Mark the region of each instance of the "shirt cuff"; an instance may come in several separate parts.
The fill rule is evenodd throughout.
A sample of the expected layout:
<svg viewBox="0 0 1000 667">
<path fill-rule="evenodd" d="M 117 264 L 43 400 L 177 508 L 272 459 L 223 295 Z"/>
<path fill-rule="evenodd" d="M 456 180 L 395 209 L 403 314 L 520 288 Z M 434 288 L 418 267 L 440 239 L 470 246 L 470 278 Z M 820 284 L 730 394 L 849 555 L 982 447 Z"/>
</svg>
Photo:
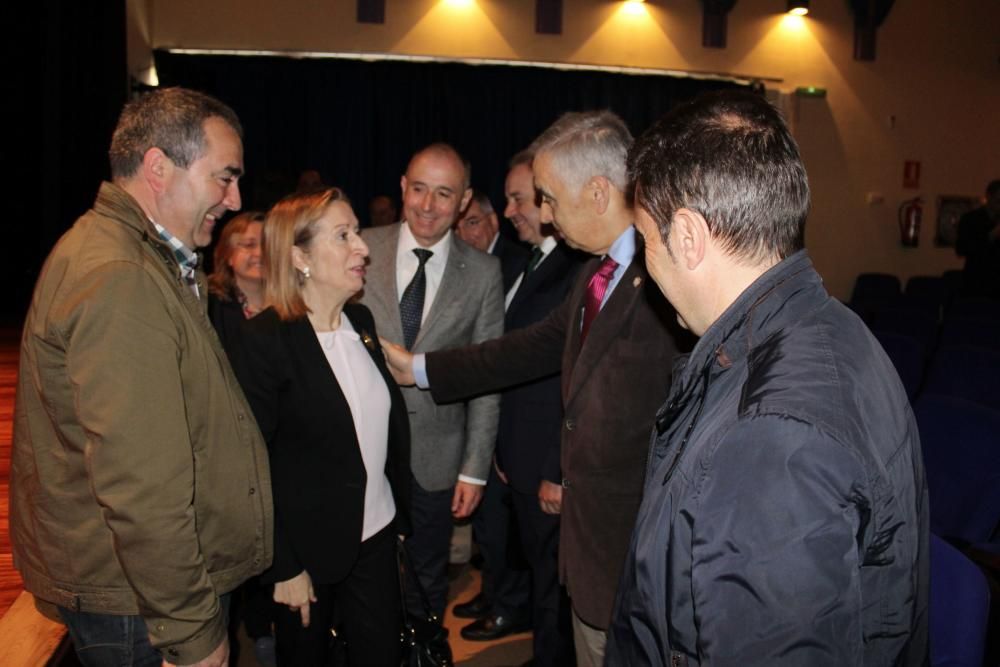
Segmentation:
<svg viewBox="0 0 1000 667">
<path fill-rule="evenodd" d="M 418 388 L 425 390 L 429 389 L 429 382 L 426 369 L 426 355 L 422 353 L 413 354 L 412 363 L 412 370 L 415 381 Z"/>
<path fill-rule="evenodd" d="M 486 485 L 487 481 L 471 477 L 465 475 L 459 474 L 458 477 L 458 481 L 466 482 L 467 483 L 482 486 Z"/>
</svg>

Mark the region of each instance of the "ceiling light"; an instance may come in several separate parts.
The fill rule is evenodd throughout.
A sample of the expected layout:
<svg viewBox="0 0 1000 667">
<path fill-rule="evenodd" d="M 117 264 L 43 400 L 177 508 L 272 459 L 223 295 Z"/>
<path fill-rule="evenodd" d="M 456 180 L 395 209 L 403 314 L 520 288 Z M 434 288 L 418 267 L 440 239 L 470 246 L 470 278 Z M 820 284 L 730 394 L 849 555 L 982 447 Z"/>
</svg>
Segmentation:
<svg viewBox="0 0 1000 667">
<path fill-rule="evenodd" d="M 809 10 L 809 0 L 788 0 L 787 7 L 787 12 L 794 15 L 801 16 L 808 14 Z"/>
</svg>

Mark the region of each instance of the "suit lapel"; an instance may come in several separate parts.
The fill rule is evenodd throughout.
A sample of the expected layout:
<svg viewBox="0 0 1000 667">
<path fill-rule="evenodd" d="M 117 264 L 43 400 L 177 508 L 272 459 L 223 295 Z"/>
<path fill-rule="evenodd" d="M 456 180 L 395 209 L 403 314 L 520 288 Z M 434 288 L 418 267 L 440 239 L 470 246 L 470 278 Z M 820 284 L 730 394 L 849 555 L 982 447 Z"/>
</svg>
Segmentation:
<svg viewBox="0 0 1000 667">
<path fill-rule="evenodd" d="M 450 246 L 447 262 L 431 308 L 423 322 L 413 347 L 414 350 L 426 348 L 421 344 L 435 334 L 435 330 L 448 325 L 447 312 L 451 306 L 459 301 L 462 292 L 465 288 L 465 277 L 467 266 L 465 259 L 465 253 L 474 251 L 469 247 L 456 241 L 453 234 L 449 240 Z"/>
<path fill-rule="evenodd" d="M 592 323 L 586 341 L 580 347 L 580 331 L 581 307 L 574 314 L 571 341 L 574 350 L 579 350 L 573 369 L 572 376 L 566 392 L 567 406 L 588 378 L 596 364 L 600 361 L 609 345 L 616 339 L 643 292 L 646 275 L 640 264 L 643 260 L 638 254 L 626 270 L 606 303 Z M 583 293 L 597 267 L 593 265 L 583 286 Z M 579 303 L 583 303 L 582 293 Z"/>
<path fill-rule="evenodd" d="M 319 389 L 318 403 L 332 410 L 336 407 L 350 415 L 350 407 L 335 376 L 317 337 L 308 319 L 304 317 L 289 323 L 290 354 L 299 357 L 306 372 L 312 378 L 312 384 Z"/>
<path fill-rule="evenodd" d="M 535 292 L 537 288 L 552 276 L 566 270 L 568 261 L 561 243 L 553 249 L 536 268 L 524 277 L 507 310 L 508 315 L 514 313 L 523 301 Z"/>
<path fill-rule="evenodd" d="M 400 224 L 391 227 L 391 231 L 371 244 L 369 267 L 366 278 L 369 284 L 365 289 L 366 299 L 380 302 L 371 309 L 377 313 L 384 313 L 383 317 L 378 317 L 383 336 L 390 340 L 403 341 L 402 328 L 399 311 L 399 296 L 396 285 L 396 258 L 400 229 Z"/>
<path fill-rule="evenodd" d="M 383 353 L 380 351 L 378 342 L 370 329 L 366 319 L 362 314 L 364 310 L 353 304 L 346 304 L 344 310 L 345 314 L 349 317 L 366 350 L 385 381 L 389 384 L 395 382 L 388 370 Z"/>
</svg>

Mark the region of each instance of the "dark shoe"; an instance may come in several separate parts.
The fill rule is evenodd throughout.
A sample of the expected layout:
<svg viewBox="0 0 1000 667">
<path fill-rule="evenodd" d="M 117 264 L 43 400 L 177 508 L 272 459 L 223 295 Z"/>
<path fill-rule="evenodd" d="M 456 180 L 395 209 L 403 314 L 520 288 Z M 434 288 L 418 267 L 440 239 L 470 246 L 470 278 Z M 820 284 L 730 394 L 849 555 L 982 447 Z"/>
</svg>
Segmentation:
<svg viewBox="0 0 1000 667">
<path fill-rule="evenodd" d="M 523 620 L 516 620 L 506 616 L 491 616 L 479 619 L 462 628 L 460 633 L 463 638 L 470 641 L 492 641 L 509 635 L 528 631 L 531 624 Z"/>
<path fill-rule="evenodd" d="M 473 619 L 480 619 L 488 615 L 490 612 L 491 605 L 481 592 L 467 602 L 455 605 L 452 611 L 453 615 L 458 618 Z"/>
</svg>

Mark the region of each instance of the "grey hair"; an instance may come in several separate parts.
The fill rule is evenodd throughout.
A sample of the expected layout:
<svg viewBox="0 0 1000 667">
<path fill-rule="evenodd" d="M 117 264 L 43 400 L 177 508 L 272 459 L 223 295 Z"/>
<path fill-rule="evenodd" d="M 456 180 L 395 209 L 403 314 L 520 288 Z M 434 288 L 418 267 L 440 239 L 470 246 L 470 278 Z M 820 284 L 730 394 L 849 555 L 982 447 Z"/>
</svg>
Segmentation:
<svg viewBox="0 0 1000 667">
<path fill-rule="evenodd" d="M 478 204 L 483 214 L 487 216 L 494 213 L 495 210 L 488 196 L 485 192 L 476 189 L 473 193 L 472 200 Z"/>
<path fill-rule="evenodd" d="M 616 113 L 606 111 L 569 112 L 564 114 L 535 140 L 527 150 L 536 155 L 548 153 L 561 177 L 569 184 L 581 189 L 588 179 L 597 176 L 604 176 L 621 192 L 625 193 L 628 183 L 626 162 L 628 151 L 633 142 L 633 137 L 623 120 Z"/>
<path fill-rule="evenodd" d="M 147 151 L 152 148 L 159 148 L 175 164 L 185 169 L 204 154 L 205 146 L 204 122 L 211 117 L 217 117 L 224 121 L 242 138 L 243 131 L 237 116 L 231 108 L 209 95 L 180 87 L 155 90 L 128 102 L 123 109 L 112 137 L 109 155 L 112 178 L 116 180 L 135 176 Z"/>
</svg>

